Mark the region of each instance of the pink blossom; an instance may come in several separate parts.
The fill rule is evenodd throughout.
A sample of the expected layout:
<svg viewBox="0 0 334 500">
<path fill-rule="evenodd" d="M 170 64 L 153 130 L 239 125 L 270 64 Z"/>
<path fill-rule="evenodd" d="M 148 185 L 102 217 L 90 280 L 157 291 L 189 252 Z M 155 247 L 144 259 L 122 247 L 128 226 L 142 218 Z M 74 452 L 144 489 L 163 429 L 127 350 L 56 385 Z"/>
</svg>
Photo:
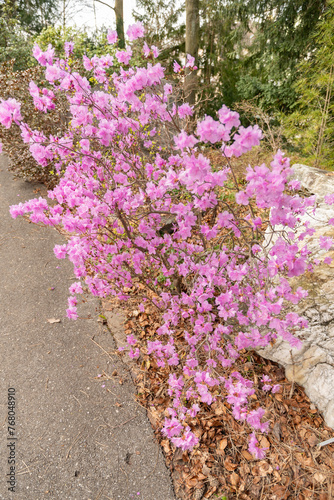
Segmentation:
<svg viewBox="0 0 334 500">
<path fill-rule="evenodd" d="M 67 252 L 67 245 L 55 245 L 54 250 L 55 256 L 59 259 L 61 259 L 66 258 Z"/>
<path fill-rule="evenodd" d="M 179 106 L 177 111 L 180 118 L 183 119 L 187 116 L 192 116 L 193 114 L 193 110 L 191 106 L 187 103 L 185 103 L 180 106 Z"/>
<path fill-rule="evenodd" d="M 243 191 L 238 191 L 240 192 L 236 193 L 235 198 L 236 202 L 241 205 L 247 205 L 249 202 L 249 198 L 245 192 Z"/>
<path fill-rule="evenodd" d="M 233 127 L 238 128 L 240 124 L 239 115 L 237 112 L 233 112 L 229 110 L 224 104 L 221 109 L 218 112 L 218 114 L 220 122 L 224 124 L 227 130 L 231 130 Z"/>
<path fill-rule="evenodd" d="M 330 205 L 334 204 L 334 192 L 333 194 L 329 194 L 325 195 L 324 199 L 325 203 L 329 204 Z"/>
<path fill-rule="evenodd" d="M 333 243 L 333 239 L 330 237 L 320 236 L 319 240 L 319 244 L 320 248 L 322 248 L 326 250 L 328 250 L 332 247 Z"/>
<path fill-rule="evenodd" d="M 136 24 L 130 25 L 126 33 L 130 41 L 131 41 L 135 40 L 144 36 L 145 32 L 145 30 L 143 25 L 141 22 L 137 22 Z"/>
<path fill-rule="evenodd" d="M 187 69 L 188 67 L 193 68 L 195 64 L 195 58 L 189 54 L 187 54 L 187 60 L 186 65 Z"/>
<path fill-rule="evenodd" d="M 76 294 L 74 293 L 82 294 L 83 292 L 82 286 L 80 282 L 75 282 L 70 286 L 69 290 L 71 294 Z M 65 255 L 66 257 L 66 254 Z"/>
<path fill-rule="evenodd" d="M 127 335 L 127 343 L 130 345 L 135 345 L 137 343 L 137 339 L 131 334 L 132 335 Z"/>
<path fill-rule="evenodd" d="M 175 446 L 179 447 L 183 450 L 186 450 L 191 449 L 198 444 L 199 440 L 189 428 L 184 432 L 183 436 L 176 438 L 172 438 L 172 441 Z"/>
<path fill-rule="evenodd" d="M 128 65 L 130 60 L 132 56 L 132 51 L 130 47 L 127 47 L 126 50 L 118 51 L 116 53 L 116 57 L 118 61 L 118 62 L 123 64 Z"/>
<path fill-rule="evenodd" d="M 64 45 L 64 49 L 66 57 L 68 57 L 73 54 L 74 48 L 74 43 L 72 42 L 65 42 Z"/>
<path fill-rule="evenodd" d="M 229 135 L 224 125 L 223 125 L 218 122 L 214 121 L 212 117 L 206 115 L 205 119 L 198 123 L 197 128 L 197 134 L 200 138 L 201 141 L 215 143 L 222 140 L 226 141 L 229 140 Z"/>
<path fill-rule="evenodd" d="M 250 435 L 248 451 L 256 458 L 254 459 L 263 459 L 265 456 L 265 449 L 262 449 L 257 446 L 258 445 L 258 441 L 256 438 L 255 433 L 253 433 Z"/>
<path fill-rule="evenodd" d="M 156 46 L 152 45 L 151 48 L 152 53 L 155 59 L 156 58 L 159 56 L 160 51 Z"/>
<path fill-rule="evenodd" d="M 147 57 L 150 55 L 151 51 L 149 47 L 146 42 L 144 42 L 143 49 L 144 56 Z"/>
<path fill-rule="evenodd" d="M 199 141 L 192 135 L 188 135 L 184 130 L 177 136 L 174 136 L 174 141 L 178 149 L 191 148 Z"/>
<path fill-rule="evenodd" d="M 181 67 L 175 60 L 173 64 L 173 69 L 175 73 L 178 73 L 181 69 Z"/>
<path fill-rule="evenodd" d="M 114 44 L 116 43 L 118 38 L 117 31 L 115 30 L 109 30 L 107 34 L 107 40 L 109 44 Z"/>
<path fill-rule="evenodd" d="M 11 127 L 12 121 L 16 123 L 22 120 L 22 117 L 20 111 L 21 104 L 12 98 L 8 98 L 10 99 L 0 101 L 0 123 L 6 127 L 7 129 Z"/>
<path fill-rule="evenodd" d="M 73 306 L 74 307 L 68 307 L 70 308 L 66 309 L 67 317 L 74 320 L 78 318 L 77 309 L 77 308 Z"/>
<path fill-rule="evenodd" d="M 170 438 L 177 435 L 182 431 L 183 427 L 181 423 L 174 417 L 173 416 L 170 420 L 166 418 L 162 432 Z"/>
<path fill-rule="evenodd" d="M 47 64 L 51 64 L 53 63 L 54 53 L 54 49 L 49 43 L 47 51 L 43 52 L 41 51 L 40 47 L 36 44 L 35 43 L 33 50 L 33 55 L 35 58 L 42 66 L 46 66 Z"/>
</svg>

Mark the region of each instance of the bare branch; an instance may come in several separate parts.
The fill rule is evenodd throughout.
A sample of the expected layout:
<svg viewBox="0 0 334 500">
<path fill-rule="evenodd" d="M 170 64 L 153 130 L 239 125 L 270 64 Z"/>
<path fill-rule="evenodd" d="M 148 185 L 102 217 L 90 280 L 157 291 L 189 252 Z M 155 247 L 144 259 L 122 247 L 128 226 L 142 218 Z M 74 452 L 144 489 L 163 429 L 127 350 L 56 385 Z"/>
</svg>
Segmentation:
<svg viewBox="0 0 334 500">
<path fill-rule="evenodd" d="M 110 5 L 106 3 L 101 0 L 95 0 L 95 1 L 100 3 L 104 5 L 109 7 L 110 8 L 115 11 L 115 8 Z"/>
</svg>

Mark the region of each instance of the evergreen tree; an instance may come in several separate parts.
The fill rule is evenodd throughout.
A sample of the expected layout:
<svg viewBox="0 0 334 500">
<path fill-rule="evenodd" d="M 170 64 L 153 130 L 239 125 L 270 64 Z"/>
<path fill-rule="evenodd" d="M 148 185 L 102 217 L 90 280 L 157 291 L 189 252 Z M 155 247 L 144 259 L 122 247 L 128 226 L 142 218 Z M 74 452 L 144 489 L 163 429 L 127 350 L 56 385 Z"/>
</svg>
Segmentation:
<svg viewBox="0 0 334 500">
<path fill-rule="evenodd" d="M 334 169 L 334 0 L 329 0 L 327 8 L 323 17 L 317 26 L 313 36 L 314 47 L 300 64 L 298 68 L 300 75 L 294 87 L 298 98 L 294 106 L 294 112 L 283 120 L 286 135 L 298 149 L 308 164 Z"/>
<path fill-rule="evenodd" d="M 327 0 L 227 0 L 239 23 L 239 34 L 238 41 L 242 43 L 246 34 L 252 34 L 252 43 L 246 48 L 247 53 L 244 59 L 244 71 L 237 85 L 241 98 L 248 99 L 257 98 L 257 102 L 267 109 L 289 112 L 294 103 L 296 95 L 293 89 L 293 84 L 296 80 L 298 63 L 306 56 L 313 44 L 312 34 L 317 23 L 325 10 Z"/>
<path fill-rule="evenodd" d="M 30 34 L 35 34 L 40 33 L 42 29 L 53 23 L 57 19 L 57 15 L 59 6 L 57 1 L 53 0 L 0 0 L 0 18 L 7 17 L 10 12 L 10 17 L 17 20 L 24 31 Z"/>
</svg>

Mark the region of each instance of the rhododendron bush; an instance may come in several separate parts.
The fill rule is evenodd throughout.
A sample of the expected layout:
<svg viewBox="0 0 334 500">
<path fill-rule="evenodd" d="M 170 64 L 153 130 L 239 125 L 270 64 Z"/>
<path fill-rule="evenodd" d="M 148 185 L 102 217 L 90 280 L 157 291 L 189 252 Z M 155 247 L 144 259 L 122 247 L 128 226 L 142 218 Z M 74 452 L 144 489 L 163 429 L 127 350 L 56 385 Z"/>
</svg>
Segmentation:
<svg viewBox="0 0 334 500">
<path fill-rule="evenodd" d="M 288 304 L 296 304 L 308 294 L 302 288 L 292 289 L 287 279 L 313 269 L 316 262 L 302 240 L 313 231 L 308 226 L 296 240 L 295 231 L 301 223 L 300 217 L 314 206 L 315 199 L 298 196 L 299 183 L 290 179 L 291 171 L 288 159 L 279 151 L 269 166 L 247 167 L 246 183 L 240 186 L 233 172 L 233 158 L 241 156 L 260 143 L 261 131 L 257 126 L 241 127 L 238 114 L 222 106 L 216 119 L 206 116 L 194 124 L 192 107 L 173 98 L 177 80 L 182 79 L 183 69 L 175 63 L 175 79 L 171 82 L 164 80 L 164 68 L 154 60 L 158 55 L 157 49 L 143 44 L 143 57 L 147 57 L 147 67 L 131 67 L 132 48 L 130 44 L 123 50 L 114 50 L 114 56 L 84 58 L 84 66 L 99 83 L 99 90 L 93 89 L 87 78 L 72 70 L 67 61 L 57 59 L 51 47 L 44 53 L 36 46 L 33 53 L 41 65 L 45 66 L 45 77 L 50 85 L 46 91 L 31 84 L 31 93 L 37 108 L 44 112 L 51 108 L 53 95 L 66 93 L 72 117 L 67 132 L 61 136 L 45 136 L 42 131 L 30 129 L 21 119 L 19 103 L 13 98 L 0 103 L 0 121 L 7 128 L 14 123 L 21 129 L 23 141 L 29 145 L 32 156 L 44 167 L 53 161 L 59 175 L 59 183 L 48 195 L 52 203 L 40 198 L 10 207 L 12 217 L 23 215 L 35 223 L 51 226 L 68 235 L 67 243 L 54 247 L 56 258 L 70 258 L 78 281 L 70 286 L 68 318 L 77 318 L 77 296 L 86 290 L 98 297 L 115 296 L 126 301 L 129 289 L 139 290 L 142 297 L 141 311 L 151 302 L 160 310 L 162 321 L 153 338 L 143 347 L 132 334 L 128 336 L 131 357 L 138 359 L 143 351 L 154 359 L 158 366 L 166 368 L 171 404 L 162 432 L 179 448 L 191 448 L 200 442 L 194 432 L 194 418 L 205 406 L 223 398 L 230 404 L 235 418 L 251 426 L 249 449 L 258 458 L 263 457 L 255 432 L 268 432 L 269 422 L 263 421 L 264 409 L 252 407 L 249 398 L 254 392 L 253 383 L 236 371 L 224 378 L 224 368 L 232 366 L 242 349 L 265 346 L 279 335 L 296 347 L 301 343 L 292 333 L 306 325 L 306 320 L 287 308 Z M 206 155 L 209 146 L 220 150 L 226 164 L 225 168 L 215 168 Z M 143 36 L 142 25 L 130 26 L 129 41 L 138 44 L 137 38 Z M 261 381 L 264 391 L 278 391 L 267 375 Z M 188 56 L 185 64 L 190 71 L 194 70 L 194 59 Z M 182 326 L 183 338 L 176 346 L 175 337 Z M 112 44 L 117 40 L 116 33 L 110 32 L 108 38 Z M 121 65 L 119 71 L 112 71 L 115 60 Z M 328 249 L 333 242 L 329 239 L 322 244 Z"/>
</svg>

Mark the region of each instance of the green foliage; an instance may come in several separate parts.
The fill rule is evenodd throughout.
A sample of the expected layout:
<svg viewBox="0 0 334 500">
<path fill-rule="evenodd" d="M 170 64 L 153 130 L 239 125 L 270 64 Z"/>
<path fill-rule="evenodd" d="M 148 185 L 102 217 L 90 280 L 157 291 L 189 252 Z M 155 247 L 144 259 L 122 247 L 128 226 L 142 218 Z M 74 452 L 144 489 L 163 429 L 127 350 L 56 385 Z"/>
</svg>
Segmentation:
<svg viewBox="0 0 334 500">
<path fill-rule="evenodd" d="M 13 59 L 15 59 L 15 69 L 25 69 L 34 64 L 31 56 L 32 42 L 32 38 L 30 34 L 22 28 L 20 22 L 16 16 L 16 12 L 15 7 L 8 0 L 6 3 L 0 4 L 0 31 L 1 35 L 0 40 L 0 63 Z"/>
<path fill-rule="evenodd" d="M 201 112 L 215 116 L 216 111 L 224 104 L 230 107 L 239 99 L 239 93 L 237 88 L 237 84 L 242 70 L 242 60 L 235 48 L 236 22 L 234 13 L 228 7 L 225 2 L 212 0 L 201 0 L 200 7 L 200 20 L 201 18 L 199 53 L 199 83 L 200 97 L 203 101 Z"/>
<path fill-rule="evenodd" d="M 146 30 L 145 39 L 149 45 L 156 45 L 161 51 L 159 59 L 171 74 L 174 59 L 179 60 L 184 53 L 185 47 L 185 25 L 180 22 L 180 16 L 184 13 L 185 9 L 184 3 L 179 4 L 174 0 L 157 0 L 153 2 L 150 0 L 137 0 L 137 10 L 133 12 L 134 17 L 136 21 L 140 21 L 144 23 Z"/>
<path fill-rule="evenodd" d="M 9 10 L 11 19 L 16 19 L 24 31 L 32 35 L 39 33 L 47 26 L 56 21 L 58 9 L 58 3 L 53 0 L 0 0 L 0 17 L 2 18 L 7 16 Z"/>
<path fill-rule="evenodd" d="M 89 57 L 96 55 L 100 56 L 110 51 L 110 45 L 108 45 L 106 35 L 106 30 L 102 30 L 96 31 L 92 34 L 80 29 L 71 27 L 65 28 L 58 26 L 50 26 L 42 31 L 39 35 L 34 38 L 34 42 L 40 46 L 42 50 L 46 50 L 48 45 L 51 44 L 56 50 L 57 55 L 64 58 L 64 45 L 65 41 L 70 41 L 74 42 L 74 51 L 73 58 L 76 59 L 82 58 L 83 54 L 85 54 Z"/>
<path fill-rule="evenodd" d="M 35 64 L 31 54 L 33 44 L 32 43 L 32 37 L 22 29 L 18 21 L 14 19 L 10 20 L 5 18 L 0 18 L 0 30 L 1 34 L 0 43 L 0 63 L 14 59 L 15 59 L 15 70 L 23 70 Z"/>
<path fill-rule="evenodd" d="M 297 68 L 299 63 L 307 54 L 313 42 L 312 35 L 314 28 L 324 11 L 327 0 L 250 0 L 246 3 L 242 0 L 229 0 L 230 9 L 235 13 L 236 18 L 239 22 L 237 41 L 239 45 L 239 51 L 244 52 L 244 72 L 237 85 L 241 99 L 257 99 L 257 103 L 261 105 L 264 109 L 279 110 L 283 112 L 291 112 L 296 96 L 293 85 L 297 77 Z"/>
<path fill-rule="evenodd" d="M 300 64 L 298 68 L 299 77 L 294 88 L 298 97 L 295 104 L 293 113 L 289 116 L 282 117 L 285 128 L 285 134 L 293 145 L 306 160 L 308 164 L 334 169 L 334 65 L 334 0 L 329 0 L 327 8 L 323 17 L 316 27 L 313 37 L 314 41 L 314 48 Z"/>
</svg>

